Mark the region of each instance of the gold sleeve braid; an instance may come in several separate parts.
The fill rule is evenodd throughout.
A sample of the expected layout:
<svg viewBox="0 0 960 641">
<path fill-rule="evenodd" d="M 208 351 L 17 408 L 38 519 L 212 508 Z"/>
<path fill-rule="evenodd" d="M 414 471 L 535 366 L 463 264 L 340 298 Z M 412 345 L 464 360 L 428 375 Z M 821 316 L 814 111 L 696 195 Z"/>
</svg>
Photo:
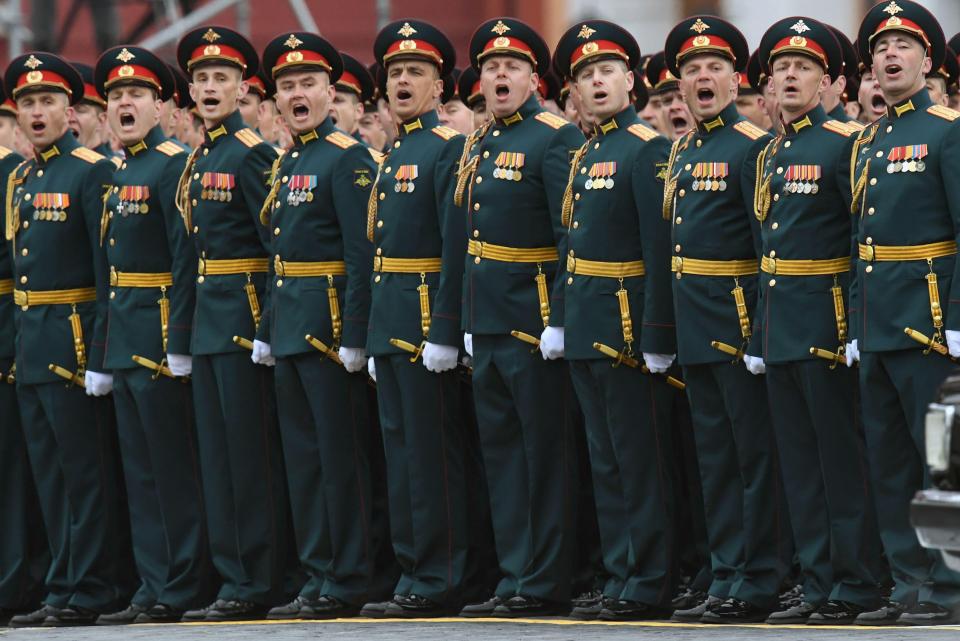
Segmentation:
<svg viewBox="0 0 960 641">
<path fill-rule="evenodd" d="M 271 186 L 259 214 L 259 219 L 262 225 L 269 226 L 269 216 L 281 187 L 281 183 L 277 178 L 282 160 L 285 156 L 280 154 L 273 162 L 271 168 L 268 182 Z"/>
<path fill-rule="evenodd" d="M 561 220 L 563 226 L 569 228 L 572 222 L 573 208 L 574 201 L 573 194 L 573 185 L 579 165 L 588 150 L 590 141 L 588 140 L 577 150 L 572 159 L 567 182 L 562 201 L 561 212 L 562 216 Z"/>
<path fill-rule="evenodd" d="M 475 130 L 466 138 L 460 160 L 458 164 L 457 181 L 454 198 L 454 204 L 459 207 L 464 205 L 463 196 L 475 173 L 479 163 L 479 156 L 470 157 L 470 153 L 475 145 L 480 142 L 489 130 L 493 122 L 491 119 L 479 128 Z"/>
<path fill-rule="evenodd" d="M 192 234 L 192 206 L 189 193 L 191 182 L 191 177 L 197 156 L 201 148 L 197 147 L 191 152 L 184 169 L 178 182 L 175 198 L 175 204 L 180 213 L 185 225 L 188 234 Z"/>
</svg>

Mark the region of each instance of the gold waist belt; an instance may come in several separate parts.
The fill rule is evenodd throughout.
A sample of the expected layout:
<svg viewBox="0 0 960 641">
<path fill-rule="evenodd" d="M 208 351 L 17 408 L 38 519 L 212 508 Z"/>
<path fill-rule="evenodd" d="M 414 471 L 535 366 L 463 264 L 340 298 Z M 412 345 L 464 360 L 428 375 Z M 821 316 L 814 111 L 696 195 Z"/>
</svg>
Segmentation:
<svg viewBox="0 0 960 641">
<path fill-rule="evenodd" d="M 387 273 L 422 273 L 441 272 L 442 264 L 441 258 L 389 258 L 375 255 L 373 265 L 373 271 Z"/>
<path fill-rule="evenodd" d="M 468 254 L 480 258 L 484 258 L 503 262 L 526 263 L 536 263 L 554 261 L 558 260 L 557 250 L 553 247 L 529 248 L 512 248 L 469 239 L 467 250 Z"/>
<path fill-rule="evenodd" d="M 905 246 L 880 246 L 859 244 L 859 258 L 868 262 L 879 261 L 883 262 L 890 261 L 907 261 L 933 259 L 957 254 L 958 250 L 957 243 L 951 240 L 921 245 Z"/>
<path fill-rule="evenodd" d="M 679 274 L 688 274 L 706 276 L 741 276 L 758 274 L 758 262 L 754 259 L 732 260 L 707 260 L 673 256 L 671 270 Z"/>
<path fill-rule="evenodd" d="M 761 262 L 761 270 L 765 273 L 773 275 L 798 276 L 830 275 L 838 273 L 848 272 L 850 268 L 850 257 L 846 257 L 831 259 L 779 259 L 763 256 Z"/>
<path fill-rule="evenodd" d="M 227 275 L 253 273 L 264 273 L 268 271 L 269 263 L 269 258 L 223 259 L 208 259 L 200 258 L 198 262 L 198 275 Z"/>
<path fill-rule="evenodd" d="M 274 269 L 277 276 L 284 277 L 312 277 L 346 275 L 346 265 L 344 261 L 308 262 L 304 262 L 282 261 L 279 256 L 275 256 L 274 261 Z"/>
<path fill-rule="evenodd" d="M 27 291 L 15 289 L 13 292 L 15 304 L 20 306 L 66 304 L 75 304 L 87 302 L 92 302 L 96 300 L 96 287 L 59 290 L 35 291 Z"/>
<path fill-rule="evenodd" d="M 642 260 L 622 262 L 593 261 L 567 256 L 567 270 L 570 274 L 614 278 L 625 278 L 645 275 L 645 266 Z"/>
<path fill-rule="evenodd" d="M 0 279 L 0 295 L 8 295 L 13 293 L 14 289 L 14 279 Z"/>
<path fill-rule="evenodd" d="M 143 273 L 117 272 L 111 266 L 110 277 L 110 286 L 115 287 L 144 288 L 156 288 L 172 286 L 173 282 L 172 274 L 170 272 L 162 273 Z"/>
</svg>

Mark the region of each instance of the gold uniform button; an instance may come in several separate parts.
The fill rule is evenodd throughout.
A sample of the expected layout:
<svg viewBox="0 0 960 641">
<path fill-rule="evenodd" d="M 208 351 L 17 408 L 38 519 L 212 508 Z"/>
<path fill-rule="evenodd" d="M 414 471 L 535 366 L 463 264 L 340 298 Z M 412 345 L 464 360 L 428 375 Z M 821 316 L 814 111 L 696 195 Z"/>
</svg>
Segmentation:
<svg viewBox="0 0 960 641">
<path fill-rule="evenodd" d="M 119 191 L 119 187 L 114 186 L 113 191 L 114 193 L 118 193 Z"/>
<path fill-rule="evenodd" d="M 774 230 L 778 229 L 779 225 L 777 222 L 774 222 L 771 226 L 772 229 Z"/>
<path fill-rule="evenodd" d="M 492 135 L 495 137 L 497 137 L 500 135 L 500 131 L 499 130 L 495 130 Z"/>
<path fill-rule="evenodd" d="M 29 221 L 24 221 L 22 225 L 24 229 L 28 229 L 30 225 Z"/>
<path fill-rule="evenodd" d="M 198 202 L 197 199 L 192 199 L 191 203 L 193 207 L 194 206 L 197 206 Z"/>
<path fill-rule="evenodd" d="M 377 248 L 376 251 L 376 255 L 381 256 L 382 254 L 382 248 Z"/>
<path fill-rule="evenodd" d="M 480 264 L 481 260 L 481 259 L 479 256 L 474 258 L 474 263 L 476 264 Z"/>
<path fill-rule="evenodd" d="M 293 151 L 291 155 L 292 158 L 296 158 L 299 156 L 299 152 L 297 151 Z"/>
<path fill-rule="evenodd" d="M 573 277 L 568 277 L 567 282 L 568 285 L 571 285 L 573 282 Z"/>
<path fill-rule="evenodd" d="M 773 250 L 771 250 L 769 255 L 771 259 L 776 257 L 776 252 Z"/>
<path fill-rule="evenodd" d="M 28 281 L 28 277 L 25 275 L 24 275 L 20 277 L 20 283 L 22 284 L 26 284 Z"/>
<path fill-rule="evenodd" d="M 600 146 L 599 142 L 597 143 L 595 143 L 594 148 L 596 150 L 600 148 Z"/>
<path fill-rule="evenodd" d="M 675 222 L 676 225 L 680 225 L 682 222 L 682 217 L 678 217 L 680 216 L 676 217 Z"/>
<path fill-rule="evenodd" d="M 377 223 L 377 227 L 380 228 L 382 228 L 384 224 L 383 220 L 379 220 Z"/>
<path fill-rule="evenodd" d="M 882 158 L 883 156 L 883 151 L 877 151 L 876 153 L 876 157 L 878 158 Z"/>
<path fill-rule="evenodd" d="M 482 182 L 483 179 L 482 176 L 477 176 L 476 181 L 477 184 L 483 183 Z"/>
<path fill-rule="evenodd" d="M 274 207 L 275 209 L 279 209 L 281 207 L 281 203 L 278 201 L 279 202 L 275 202 Z"/>
<path fill-rule="evenodd" d="M 580 193 L 576 193 L 574 197 L 576 199 L 574 200 L 579 200 L 581 198 L 581 194 Z"/>
<path fill-rule="evenodd" d="M 773 199 L 775 201 L 779 201 L 779 194 L 774 194 Z"/>
<path fill-rule="evenodd" d="M 679 244 L 678 243 L 675 247 L 675 252 L 679 253 L 681 250 L 681 245 Z"/>
<path fill-rule="evenodd" d="M 21 255 L 23 256 L 27 256 L 29 252 L 27 248 L 23 248 L 21 251 Z"/>
<path fill-rule="evenodd" d="M 394 148 L 398 148 L 400 147 L 400 143 L 399 141 L 395 141 L 394 144 Z"/>
<path fill-rule="evenodd" d="M 575 255 L 575 254 L 574 250 L 569 250 L 568 254 L 570 255 L 568 256 L 574 257 Z"/>
<path fill-rule="evenodd" d="M 783 167 L 777 167 L 776 173 L 778 174 L 778 175 L 783 173 Z"/>
<path fill-rule="evenodd" d="M 791 147 L 791 141 L 787 141 L 784 143 L 784 147 L 787 148 Z"/>
<path fill-rule="evenodd" d="M 116 297 L 116 293 L 115 291 L 111 291 L 109 295 L 110 299 L 114 299 Z"/>
<path fill-rule="evenodd" d="M 277 288 L 278 287 L 282 287 L 283 283 L 283 281 L 282 279 L 278 279 L 276 283 Z"/>
<path fill-rule="evenodd" d="M 867 237 L 865 241 L 865 242 L 867 245 L 871 245 L 873 241 L 872 237 Z"/>
<path fill-rule="evenodd" d="M 285 184 L 288 182 L 288 176 L 284 176 L 281 178 L 281 182 Z"/>
<path fill-rule="evenodd" d="M 193 180 L 197 180 L 200 178 L 200 174 L 198 173 L 194 173 L 193 176 Z"/>
<path fill-rule="evenodd" d="M 208 147 L 203 150 L 203 154 L 204 156 L 208 155 L 209 151 Z"/>
<path fill-rule="evenodd" d="M 374 277 L 374 281 L 375 283 L 379 283 L 381 279 L 381 277 L 379 274 Z"/>
<path fill-rule="evenodd" d="M 682 198 L 683 197 L 684 197 L 686 193 L 685 189 L 680 189 L 678 193 L 678 196 Z"/>
<path fill-rule="evenodd" d="M 572 226 L 574 230 L 579 228 L 579 221 L 574 221 Z"/>
<path fill-rule="evenodd" d="M 582 167 L 580 171 L 581 174 L 585 174 L 587 171 L 586 167 Z"/>
<path fill-rule="evenodd" d="M 385 199 L 385 193 L 383 192 L 382 191 L 379 195 L 379 200 L 381 200 L 381 201 Z"/>
<path fill-rule="evenodd" d="M 31 200 L 32 196 L 30 193 L 28 193 L 24 195 L 24 200 L 29 201 Z"/>
<path fill-rule="evenodd" d="M 776 280 L 775 279 L 771 279 L 769 282 L 769 286 L 773 288 L 776 284 Z"/>
<path fill-rule="evenodd" d="M 893 129 L 893 127 L 892 125 L 888 125 L 886 129 L 886 133 L 891 133 Z"/>
<path fill-rule="evenodd" d="M 275 228 L 273 233 L 274 233 L 275 236 L 279 236 L 281 232 L 281 230 L 278 226 L 277 228 Z"/>
<path fill-rule="evenodd" d="M 873 177 L 875 178 L 871 178 L 870 183 L 872 185 L 876 185 L 877 183 L 877 178 Z"/>
<path fill-rule="evenodd" d="M 111 210 L 108 214 L 108 218 L 111 219 L 114 217 L 114 212 L 112 211 Z"/>
<path fill-rule="evenodd" d="M 123 162 L 120 168 L 122 169 L 126 169 L 127 167 L 127 163 L 125 162 Z"/>
<path fill-rule="evenodd" d="M 473 236 L 474 238 L 478 238 L 480 234 L 479 230 L 473 230 Z"/>
<path fill-rule="evenodd" d="M 490 152 L 488 151 L 484 151 L 483 154 L 483 158 L 485 159 L 489 158 L 490 154 Z"/>
<path fill-rule="evenodd" d="M 389 166 L 384 169 L 384 172 L 388 174 L 391 173 L 392 169 L 390 166 Z"/>
<path fill-rule="evenodd" d="M 693 166 L 689 163 L 687 163 L 684 168 L 686 171 L 690 171 L 692 167 Z"/>
<path fill-rule="evenodd" d="M 866 274 L 867 273 L 871 273 L 873 269 L 873 267 L 872 265 L 868 265 L 865 269 Z"/>
<path fill-rule="evenodd" d="M 38 169 L 37 175 L 38 177 L 42 177 L 44 174 L 44 170 L 40 169 L 39 171 Z"/>
<path fill-rule="evenodd" d="M 874 207 L 870 207 L 868 210 L 868 215 L 874 215 L 875 211 L 875 209 Z"/>
<path fill-rule="evenodd" d="M 200 285 L 201 284 L 203 283 L 205 279 L 203 275 L 199 275 L 201 276 L 198 276 L 197 281 Z"/>
<path fill-rule="evenodd" d="M 698 139 L 696 142 L 696 145 L 698 148 L 702 146 L 702 140 Z"/>
<path fill-rule="evenodd" d="M 115 246 L 115 239 L 113 238 L 112 237 L 109 241 L 110 246 Z"/>
<path fill-rule="evenodd" d="M 480 204 L 478 203 L 474 203 L 474 207 L 473 207 L 475 211 L 479 211 L 480 207 Z"/>
<path fill-rule="evenodd" d="M 199 231 L 199 227 L 195 225 L 193 228 L 193 232 L 196 233 L 200 232 Z"/>
</svg>

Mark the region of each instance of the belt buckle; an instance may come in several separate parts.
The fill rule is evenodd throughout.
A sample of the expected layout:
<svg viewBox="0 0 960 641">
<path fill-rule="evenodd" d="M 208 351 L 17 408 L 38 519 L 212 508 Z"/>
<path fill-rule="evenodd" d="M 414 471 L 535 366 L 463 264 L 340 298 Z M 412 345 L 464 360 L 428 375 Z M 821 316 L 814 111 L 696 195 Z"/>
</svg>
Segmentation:
<svg viewBox="0 0 960 641">
<path fill-rule="evenodd" d="M 282 277 L 285 275 L 283 263 L 279 255 L 275 255 L 274 260 L 274 267 L 275 275 Z"/>
<path fill-rule="evenodd" d="M 678 274 L 682 274 L 683 270 L 683 258 L 679 256 L 674 256 L 672 259 L 672 263 L 673 271 Z"/>
<path fill-rule="evenodd" d="M 28 292 L 21 290 L 15 289 L 13 293 L 14 295 L 14 303 L 19 306 L 20 305 L 25 311 L 29 304 L 29 299 Z"/>
<path fill-rule="evenodd" d="M 116 271 L 115 266 L 111 266 L 110 271 L 109 278 L 110 286 L 114 287 L 118 287 L 118 275 Z"/>
<path fill-rule="evenodd" d="M 573 256 L 567 255 L 567 271 L 573 274 L 576 274 L 576 267 L 577 259 Z"/>
<path fill-rule="evenodd" d="M 772 257 L 768 257 L 768 264 L 771 270 L 770 273 L 772 275 L 776 275 L 777 271 L 777 259 Z"/>
<path fill-rule="evenodd" d="M 206 274 L 206 260 L 203 258 L 198 258 L 198 274 L 202 276 Z"/>
<path fill-rule="evenodd" d="M 374 256 L 373 269 L 376 272 L 382 272 L 382 256 Z"/>
<path fill-rule="evenodd" d="M 476 257 L 481 258 L 485 257 L 484 256 L 484 248 L 485 242 L 483 241 L 476 241 L 477 250 L 478 252 Z"/>
<path fill-rule="evenodd" d="M 875 262 L 875 247 L 871 245 L 864 245 L 866 256 L 865 260 L 869 262 Z"/>
</svg>

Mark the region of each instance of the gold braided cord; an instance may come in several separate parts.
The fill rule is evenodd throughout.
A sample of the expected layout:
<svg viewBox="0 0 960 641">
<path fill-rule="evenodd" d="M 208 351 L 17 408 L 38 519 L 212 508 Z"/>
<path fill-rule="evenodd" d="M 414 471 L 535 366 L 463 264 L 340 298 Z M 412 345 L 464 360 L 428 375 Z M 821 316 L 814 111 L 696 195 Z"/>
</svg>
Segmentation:
<svg viewBox="0 0 960 641">
<path fill-rule="evenodd" d="M 184 169 L 178 182 L 175 198 L 175 204 L 183 220 L 188 234 L 192 233 L 192 208 L 189 191 L 190 191 L 191 177 L 196 160 L 201 148 L 197 147 L 190 154 Z"/>
<path fill-rule="evenodd" d="M 259 218 L 262 225 L 269 226 L 269 218 L 270 212 L 274 205 L 279 191 L 281 187 L 281 182 L 276 178 L 284 155 L 279 155 L 272 164 L 268 184 L 272 185 L 266 197 L 259 214 Z"/>
<path fill-rule="evenodd" d="M 573 185 L 579 165 L 586 153 L 589 147 L 589 139 L 577 150 L 572 159 L 567 182 L 562 201 L 561 213 L 562 217 L 561 221 L 563 226 L 569 228 L 572 223 L 573 209 L 574 200 L 573 195 Z"/>
<path fill-rule="evenodd" d="M 5 237 L 7 241 L 12 241 L 19 228 L 19 207 L 14 208 L 13 203 L 14 195 L 16 186 L 22 182 L 26 178 L 18 178 L 18 173 L 29 161 L 25 160 L 18 165 L 8 176 L 6 187 L 5 204 Z"/>
</svg>

